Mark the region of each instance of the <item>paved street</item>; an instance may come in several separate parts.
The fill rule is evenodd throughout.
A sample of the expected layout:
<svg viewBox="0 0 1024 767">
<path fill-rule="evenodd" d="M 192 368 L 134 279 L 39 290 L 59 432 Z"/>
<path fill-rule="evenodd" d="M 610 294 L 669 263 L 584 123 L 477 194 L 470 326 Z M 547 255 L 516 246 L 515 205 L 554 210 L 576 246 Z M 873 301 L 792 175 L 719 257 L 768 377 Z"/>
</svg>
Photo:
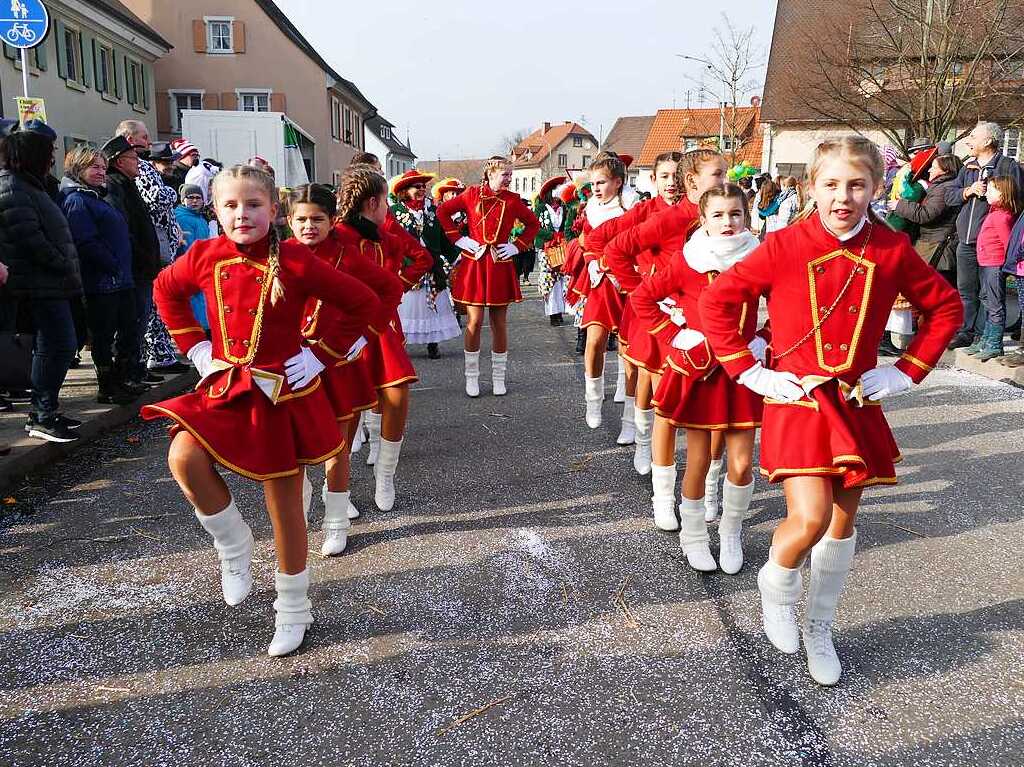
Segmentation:
<svg viewBox="0 0 1024 767">
<path fill-rule="evenodd" d="M 780 492 L 759 482 L 747 540 L 748 563 L 738 576 L 698 576 L 685 566 L 675 535 L 657 532 L 649 521 L 649 483 L 633 474 L 627 449 L 617 448 L 611 373 L 603 428 L 591 433 L 582 422 L 582 372 L 571 327 L 550 329 L 533 299 L 514 309 L 509 397 L 493 399 L 484 354 L 484 396 L 472 402 L 463 396 L 461 343 L 447 343 L 440 362 L 412 350 L 422 379 L 414 391 L 411 425 L 399 469 L 399 503 L 391 514 L 372 511 L 364 451 L 357 461 L 354 501 L 364 512 L 341 559 L 312 558 L 315 623 L 302 654 L 278 661 L 264 655 L 272 630 L 273 541 L 257 485 L 231 479 L 239 505 L 257 533 L 256 588 L 244 605 L 228 609 L 220 598 L 215 553 L 166 471 L 164 426 L 133 421 L 10 492 L 0 530 L 0 759 L 6 765 L 475 765 L 1020 765 L 1024 746 L 1024 512 L 1021 501 L 1024 392 L 962 373 L 938 370 L 919 391 L 886 406 L 904 454 L 899 487 L 868 490 L 859 527 L 860 550 L 839 613 L 837 644 L 847 673 L 837 689 L 821 689 L 809 679 L 801 657 L 775 653 L 760 633 L 756 575 L 783 507 Z M 318 507 L 311 548 L 320 544 Z"/>
</svg>

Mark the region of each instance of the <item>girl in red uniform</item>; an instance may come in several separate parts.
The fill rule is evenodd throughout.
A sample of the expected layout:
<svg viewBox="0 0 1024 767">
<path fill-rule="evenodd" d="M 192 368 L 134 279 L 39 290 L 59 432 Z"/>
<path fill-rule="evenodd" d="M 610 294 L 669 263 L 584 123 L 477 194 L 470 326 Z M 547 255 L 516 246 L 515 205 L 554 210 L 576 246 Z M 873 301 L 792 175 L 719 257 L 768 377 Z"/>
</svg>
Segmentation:
<svg viewBox="0 0 1024 767">
<path fill-rule="evenodd" d="M 765 634 L 785 654 L 799 651 L 800 635 L 795 608 L 802 591 L 801 567 L 810 552 L 810 582 L 802 630 L 810 673 L 819 684 L 836 684 L 842 672 L 831 634 L 838 600 L 853 558 L 856 541 L 855 517 L 864 487 L 896 483 L 894 463 L 900 456 L 879 401 L 908 389 L 928 375 L 960 324 L 963 309 L 955 291 L 914 252 L 905 234 L 894 232 L 869 215 L 869 204 L 882 181 L 883 161 L 878 148 L 865 138 L 851 136 L 822 143 L 817 149 L 808 175 L 816 208 L 804 219 L 770 235 L 755 252 L 721 276 L 700 298 L 700 312 L 705 332 L 722 366 L 735 379 L 765 398 L 761 445 L 761 470 L 771 482 L 783 482 L 788 514 L 774 533 L 769 559 L 758 575 Z M 877 349 L 896 295 L 901 294 L 920 312 L 919 332 L 894 366 L 877 366 Z M 768 368 L 748 348 L 750 335 L 736 332 L 742 312 L 764 294 L 773 335 Z"/>
<path fill-rule="evenodd" d="M 272 225 L 278 210 L 273 178 L 252 167 L 238 166 L 217 175 L 210 190 L 224 236 L 200 242 L 161 273 L 154 286 L 155 304 L 179 347 L 194 362 L 202 379 L 194 392 L 142 408 L 146 419 L 167 417 L 173 421 L 168 462 L 172 473 L 214 543 L 220 559 L 223 596 L 229 605 L 239 604 L 252 589 L 251 562 L 254 539 L 214 464 L 218 463 L 243 476 L 263 482 L 267 506 L 274 530 L 279 570 L 276 574 L 276 631 L 267 652 L 274 657 L 297 650 L 312 619 L 308 596 L 307 537 L 302 508 L 302 466 L 325 462 L 347 446 L 319 376 L 325 365 L 304 342 L 299 329 L 307 298 L 318 297 L 350 315 L 355 322 L 366 324 L 380 311 L 380 301 L 364 283 L 325 264 L 303 246 L 279 243 Z M 195 323 L 190 298 L 202 291 L 208 307 L 212 343 Z"/>
<path fill-rule="evenodd" d="M 660 384 L 654 396 L 657 430 L 687 429 L 687 458 L 677 525 L 674 509 L 674 481 L 667 489 L 655 483 L 652 501 L 656 526 L 670 530 L 680 527 L 680 545 L 692 569 L 711 572 L 717 566 L 710 550 L 704 504 L 705 486 L 712 458 L 711 440 L 714 433 L 723 433 L 728 447 L 728 472 L 723 491 L 723 514 L 719 525 L 721 569 L 728 574 L 736 574 L 744 563 L 740 530 L 753 494 L 752 462 L 755 431 L 761 420 L 762 404 L 759 398 L 743 386 L 734 383 L 715 360 L 704 333 L 697 300 L 721 273 L 740 261 L 760 244 L 749 230 L 745 194 L 738 186 L 729 184 L 706 191 L 700 198 L 701 227 L 686 243 L 682 256 L 675 256 L 667 267 L 646 278 L 632 295 L 637 316 L 656 328 L 655 334 L 671 348 Z M 757 301 L 747 304 L 736 332 L 752 336 L 757 319 Z M 658 302 L 676 296 L 678 318 L 686 320 L 684 329 L 665 317 Z M 674 463 L 656 467 L 655 479 L 676 474 Z M 763 360 L 767 342 L 758 336 L 751 343 L 756 355 Z"/>
<path fill-rule="evenodd" d="M 519 196 L 507 190 L 512 177 L 511 163 L 503 157 L 493 157 L 484 165 L 482 183 L 443 203 L 437 210 L 437 216 L 447 237 L 462 251 L 452 274 L 451 283 L 452 299 L 466 308 L 468 319 L 464 337 L 466 392 L 469 397 L 479 397 L 479 362 L 480 336 L 485 308 L 489 311 L 492 340 L 492 392 L 497 396 L 506 395 L 507 341 L 507 312 L 509 304 L 523 300 L 512 256 L 532 247 L 540 225 L 535 215 Z M 469 234 L 463 236 L 452 216 L 458 212 L 465 213 Z M 526 229 L 510 243 L 511 230 L 518 219 Z"/>
<path fill-rule="evenodd" d="M 377 206 L 379 200 L 387 207 L 387 182 L 371 165 L 352 165 L 346 171 L 338 191 L 338 222 L 334 230 L 341 243 L 399 278 L 405 290 L 413 289 L 432 264 L 430 254 L 391 217 L 389 211 L 378 213 Z M 385 330 L 367 338 L 366 358 L 378 395 L 378 413 L 366 410 L 366 423 L 370 438 L 370 449 L 367 464 L 374 464 L 375 484 L 375 503 L 381 511 L 390 511 L 394 506 L 396 495 L 394 480 L 400 455 L 409 407 L 409 385 L 419 379 L 405 349 L 396 307 Z"/>
<path fill-rule="evenodd" d="M 725 184 L 727 167 L 724 158 L 714 150 L 698 149 L 683 154 L 676 168 L 676 187 L 681 195 L 677 203 L 616 236 L 605 248 L 605 260 L 624 280 L 623 285 L 631 291 L 640 285 L 641 279 L 662 269 L 680 254 L 685 243 L 699 226 L 698 202 L 704 191 Z M 634 465 L 639 474 L 652 473 L 652 482 L 662 496 L 674 494 L 675 430 L 663 422 L 660 428 L 654 429 L 654 409 L 636 410 L 638 449 L 634 458 Z M 653 324 L 638 317 L 630 336 L 629 355 L 651 373 L 652 387 L 657 391 L 667 349 L 652 332 L 670 316 L 676 299 L 670 298 L 662 302 L 663 315 Z M 713 460 L 708 475 L 705 496 L 706 507 L 717 509 L 717 490 L 722 462 Z M 720 436 L 712 433 L 712 455 L 720 458 L 724 442 Z M 649 270 L 641 266 L 649 259 Z"/>
<path fill-rule="evenodd" d="M 653 422 L 651 374 L 647 368 L 650 354 L 643 351 L 653 346 L 645 337 L 647 332 L 636 333 L 636 320 L 630 297 L 626 297 L 619 329 L 619 354 L 626 378 L 622 424 L 617 443 L 624 445 L 635 443 L 634 466 L 638 473 L 645 475 L 650 472 L 651 427 Z M 658 196 L 634 205 L 627 213 L 596 228 L 589 237 L 588 248 L 598 256 L 599 264 L 613 274 L 627 295 L 638 285 L 642 276 L 653 274 L 656 268 L 651 250 L 645 251 L 632 260 L 628 258 L 611 261 L 606 254 L 606 245 L 622 232 L 637 226 L 656 214 L 666 210 L 678 200 L 675 172 L 682 155 L 678 152 L 667 152 L 656 157 L 651 175 Z M 639 350 L 636 356 L 631 353 L 630 346 L 635 343 Z M 661 359 L 654 371 L 660 370 Z"/>
<path fill-rule="evenodd" d="M 344 246 L 333 227 L 338 208 L 334 194 L 325 185 L 309 184 L 292 191 L 289 197 L 288 222 L 296 241 L 311 249 L 316 256 L 331 266 L 355 277 L 370 287 L 381 300 L 381 309 L 371 326 L 354 322 L 350 316 L 317 299 L 309 299 L 304 317 L 303 335 L 329 367 L 320 375 L 336 416 L 350 441 L 354 438 L 360 413 L 374 407 L 379 399 L 366 358 L 367 338 L 387 330 L 393 313 L 403 295 L 403 287 L 399 278 L 378 266 L 353 245 Z M 360 515 L 350 500 L 350 453 L 343 451 L 326 462 L 322 497 L 325 507 L 323 526 L 325 535 L 321 550 L 324 557 L 344 552 L 351 520 Z M 381 223 L 388 209 L 369 203 L 361 215 L 377 224 Z M 341 183 L 357 183 L 353 175 L 345 174 Z"/>
<path fill-rule="evenodd" d="M 602 407 L 604 399 L 604 368 L 609 334 L 618 331 L 624 299 L 624 295 L 617 280 L 603 267 L 598 254 L 591 249 L 590 239 L 595 231 L 607 222 L 623 215 L 627 210 L 622 195 L 626 175 L 625 164 L 616 155 L 604 153 L 593 162 L 587 171 L 592 193 L 584 211 L 584 221 L 581 235 L 585 266 L 569 291 L 585 302 L 581 325 L 587 334 L 584 359 L 585 375 L 585 419 L 589 428 L 598 429 L 602 422 Z"/>
</svg>

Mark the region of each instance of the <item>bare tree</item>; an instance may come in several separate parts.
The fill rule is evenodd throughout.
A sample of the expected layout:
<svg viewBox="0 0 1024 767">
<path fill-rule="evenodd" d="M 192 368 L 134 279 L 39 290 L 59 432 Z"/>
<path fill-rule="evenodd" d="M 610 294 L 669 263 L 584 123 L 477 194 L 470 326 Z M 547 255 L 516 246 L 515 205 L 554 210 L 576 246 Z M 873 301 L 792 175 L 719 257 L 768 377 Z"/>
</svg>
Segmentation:
<svg viewBox="0 0 1024 767">
<path fill-rule="evenodd" d="M 801 97 L 806 107 L 820 118 L 858 130 L 873 129 L 881 132 L 908 158 L 910 148 L 923 139 L 935 141 L 962 137 L 978 119 L 1004 118 L 1021 112 L 1020 88 L 1024 79 L 1024 17 L 1019 0 L 847 0 L 847 16 L 843 29 L 843 40 L 806 38 L 805 49 L 809 52 Z"/>
<path fill-rule="evenodd" d="M 739 104 L 751 95 L 760 91 L 761 81 L 756 75 L 765 64 L 765 51 L 755 43 L 755 27 L 741 28 L 735 26 L 727 14 L 722 13 L 722 25 L 714 28 L 710 48 L 704 56 L 681 56 L 705 64 L 705 75 L 713 81 L 718 92 L 721 114 L 720 131 L 726 147 L 720 147 L 730 159 L 730 164 L 735 164 L 738 151 L 752 138 L 743 136 L 750 119 L 739 108 Z M 704 87 L 704 80 L 690 77 L 692 81 Z"/>
<path fill-rule="evenodd" d="M 500 141 L 499 150 L 504 156 L 511 156 L 515 147 L 519 145 L 524 139 L 530 135 L 531 130 L 521 128 L 503 136 Z"/>
</svg>

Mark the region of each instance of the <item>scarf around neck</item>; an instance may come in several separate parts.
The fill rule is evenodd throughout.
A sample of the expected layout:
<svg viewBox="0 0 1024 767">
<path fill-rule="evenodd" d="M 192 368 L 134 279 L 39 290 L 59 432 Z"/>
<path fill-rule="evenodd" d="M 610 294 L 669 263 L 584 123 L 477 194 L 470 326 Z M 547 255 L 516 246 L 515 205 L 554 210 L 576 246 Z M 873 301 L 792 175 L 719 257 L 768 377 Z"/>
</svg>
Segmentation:
<svg viewBox="0 0 1024 767">
<path fill-rule="evenodd" d="M 622 215 L 625 211 L 619 196 L 602 203 L 593 198 L 588 201 L 585 210 L 586 217 L 592 228 L 595 228 L 607 221 Z"/>
<path fill-rule="evenodd" d="M 760 242 L 752 232 L 746 231 L 730 236 L 710 236 L 703 228 L 696 231 L 687 242 L 683 251 L 686 262 L 695 272 L 704 273 L 715 271 L 723 272 L 740 261 L 759 246 Z"/>
</svg>

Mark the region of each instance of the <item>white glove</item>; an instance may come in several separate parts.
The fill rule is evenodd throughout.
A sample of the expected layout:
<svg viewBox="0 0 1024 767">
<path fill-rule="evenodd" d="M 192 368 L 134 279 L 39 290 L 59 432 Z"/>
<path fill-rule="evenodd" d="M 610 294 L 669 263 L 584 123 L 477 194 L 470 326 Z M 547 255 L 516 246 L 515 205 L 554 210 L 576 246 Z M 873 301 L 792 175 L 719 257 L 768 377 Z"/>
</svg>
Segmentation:
<svg viewBox="0 0 1024 767">
<path fill-rule="evenodd" d="M 351 361 L 358 357 L 362 350 L 366 347 L 368 342 L 365 336 L 360 336 L 352 345 L 346 353 L 345 356 L 345 360 Z"/>
<path fill-rule="evenodd" d="M 888 365 L 876 367 L 865 372 L 861 378 L 863 393 L 865 398 L 877 401 L 907 391 L 914 385 L 910 377 L 894 366 Z"/>
<path fill-rule="evenodd" d="M 188 358 L 196 368 L 202 380 L 217 369 L 213 366 L 212 347 L 212 342 L 205 340 L 192 346 L 187 353 Z"/>
<path fill-rule="evenodd" d="M 673 324 L 682 327 L 685 325 L 685 316 L 682 310 L 678 308 L 674 299 L 667 298 L 660 301 L 657 304 L 662 312 L 668 315 Z"/>
<path fill-rule="evenodd" d="M 499 260 L 505 261 L 511 259 L 512 257 L 520 252 L 517 246 L 511 243 L 502 243 L 504 244 L 497 245 L 495 249 Z"/>
<path fill-rule="evenodd" d="M 325 365 L 319 360 L 309 347 L 303 346 L 297 354 L 285 362 L 285 373 L 288 383 L 295 391 L 306 387 L 325 369 Z"/>
<path fill-rule="evenodd" d="M 793 402 L 804 398 L 804 391 L 799 384 L 799 380 L 792 372 L 778 372 L 764 368 L 761 363 L 757 362 L 738 377 L 737 381 L 756 393 L 768 398 L 785 402 Z"/>
<path fill-rule="evenodd" d="M 671 343 L 671 347 L 684 351 L 688 351 L 701 343 L 705 340 L 705 336 L 701 332 L 688 328 L 684 328 L 676 334 Z"/>
<path fill-rule="evenodd" d="M 605 274 L 601 271 L 600 266 L 596 260 L 589 261 L 587 267 L 590 279 L 590 284 L 591 288 L 596 288 Z"/>
<path fill-rule="evenodd" d="M 470 237 L 464 236 L 458 239 L 454 245 L 464 251 L 465 251 L 475 254 L 482 249 L 482 245 Z"/>
<path fill-rule="evenodd" d="M 763 338 L 759 336 L 755 336 L 752 341 L 748 344 L 748 348 L 753 354 L 756 359 L 763 365 L 766 360 L 766 351 L 769 343 Z"/>
</svg>

